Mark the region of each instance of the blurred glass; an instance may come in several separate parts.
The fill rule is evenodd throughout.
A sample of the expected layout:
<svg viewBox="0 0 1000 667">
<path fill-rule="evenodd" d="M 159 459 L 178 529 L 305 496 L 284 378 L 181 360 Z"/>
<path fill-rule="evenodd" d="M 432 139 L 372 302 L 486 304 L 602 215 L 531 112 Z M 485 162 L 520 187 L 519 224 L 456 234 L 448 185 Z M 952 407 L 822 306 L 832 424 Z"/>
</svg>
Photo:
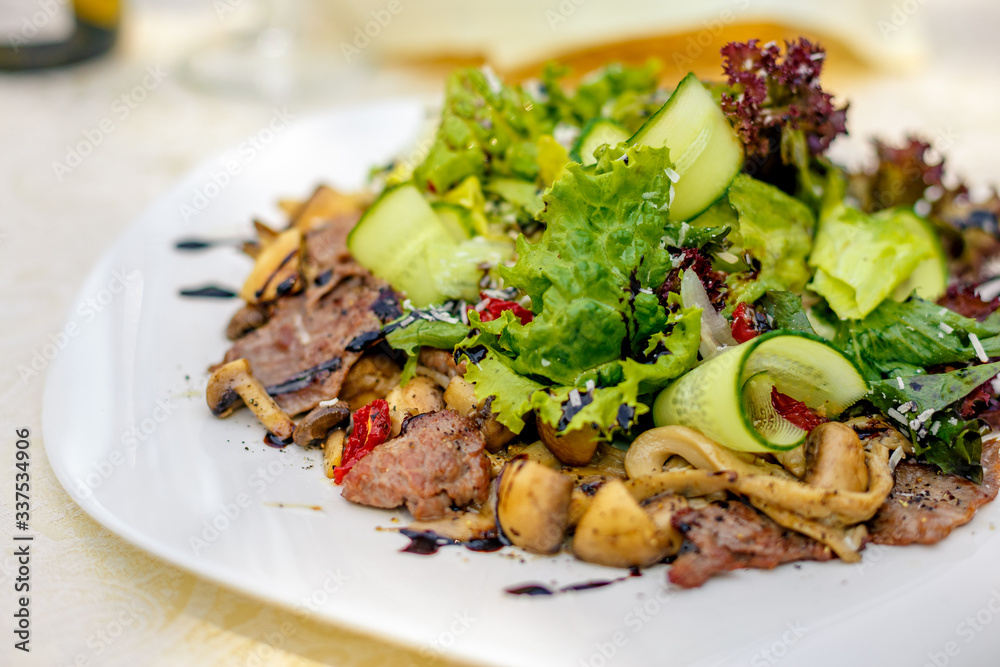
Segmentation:
<svg viewBox="0 0 1000 667">
<path fill-rule="evenodd" d="M 316 2 L 312 0 L 256 0 L 244 8 L 255 13 L 249 28 L 234 34 L 223 34 L 196 49 L 185 58 L 182 69 L 182 80 L 209 93 L 244 95 L 282 101 L 308 96 L 331 86 L 342 86 L 358 79 L 361 72 L 360 63 L 350 63 L 344 59 L 336 46 L 351 23 L 351 13 L 343 3 Z"/>
<path fill-rule="evenodd" d="M 89 59 L 105 53 L 111 49 L 117 38 L 121 12 L 121 0 L 74 0 L 70 3 L 65 0 L 5 0 L 0 6 L 0 70 L 26 70 L 56 67 Z"/>
</svg>

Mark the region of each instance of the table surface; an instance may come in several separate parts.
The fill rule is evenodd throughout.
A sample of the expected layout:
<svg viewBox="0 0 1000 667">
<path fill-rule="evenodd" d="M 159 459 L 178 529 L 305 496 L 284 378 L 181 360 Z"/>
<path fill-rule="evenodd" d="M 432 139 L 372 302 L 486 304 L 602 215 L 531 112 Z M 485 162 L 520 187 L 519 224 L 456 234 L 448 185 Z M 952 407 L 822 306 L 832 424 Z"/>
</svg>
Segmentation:
<svg viewBox="0 0 1000 667">
<path fill-rule="evenodd" d="M 446 661 L 289 613 L 186 573 L 131 546 L 87 517 L 62 489 L 45 460 L 41 419 L 44 372 L 26 371 L 54 332 L 60 331 L 81 282 L 102 252 L 158 195 L 198 162 L 257 131 L 273 116 L 274 100 L 203 93 L 182 81 L 177 35 L 191 36 L 194 17 L 137 8 L 113 56 L 75 68 L 35 75 L 0 76 L 0 281 L 0 312 L 3 318 L 0 340 L 0 489 L 0 535 L 8 536 L 13 527 L 14 429 L 29 429 L 32 451 L 32 654 L 13 651 L 8 633 L 14 601 L 15 559 L 5 545 L 0 560 L 1 665 L 405 665 L 442 664 Z M 917 130 L 947 154 L 953 173 L 980 187 L 1000 182 L 1000 132 L 995 131 L 1000 98 L 1000 43 L 994 31 L 1000 23 L 1000 6 L 977 0 L 930 0 L 915 5 L 928 29 L 927 60 L 902 73 L 871 68 L 840 73 L 832 62 L 827 88 L 850 101 L 850 138 L 834 148 L 837 155 L 855 158 L 868 154 L 865 138 L 877 133 L 894 139 Z M 440 89 L 440 73 L 381 65 L 334 93 L 281 103 L 296 115 L 389 95 L 434 94 Z M 67 171 L 67 151 L 89 136 L 99 137 L 90 153 Z M 269 634 L 287 620 L 297 624 L 298 631 L 275 646 Z M 121 100 L 146 79 L 148 90 L 133 108 L 121 107 Z M 99 125 L 102 118 L 113 118 L 110 130 Z"/>
</svg>

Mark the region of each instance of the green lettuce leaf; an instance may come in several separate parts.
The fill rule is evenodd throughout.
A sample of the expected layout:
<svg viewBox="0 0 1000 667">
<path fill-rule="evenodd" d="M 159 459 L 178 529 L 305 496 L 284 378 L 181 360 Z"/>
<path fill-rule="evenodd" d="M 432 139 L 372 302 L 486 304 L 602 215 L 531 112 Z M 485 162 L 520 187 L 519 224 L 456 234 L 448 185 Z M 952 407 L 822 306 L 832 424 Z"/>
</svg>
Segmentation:
<svg viewBox="0 0 1000 667">
<path fill-rule="evenodd" d="M 515 433 L 520 433 L 525 426 L 524 415 L 531 410 L 531 398 L 534 393 L 542 389 L 543 385 L 514 371 L 504 356 L 490 351 L 478 362 L 468 362 L 465 379 L 474 385 L 477 400 L 483 401 L 492 396 L 491 411 L 495 414 L 498 421 Z"/>
<path fill-rule="evenodd" d="M 691 367 L 696 360 L 700 330 L 700 310 L 682 309 L 676 297 L 664 305 L 654 293 L 674 266 L 668 247 L 687 235 L 687 242 L 718 237 L 720 230 L 706 229 L 687 234 L 667 217 L 671 189 L 668 150 L 623 144 L 599 151 L 597 164 L 587 168 L 572 162 L 544 196 L 545 208 L 539 216 L 548 225 L 538 243 L 530 244 L 521 236 L 518 241 L 518 262 L 500 270 L 506 286 L 518 288 L 530 297 L 534 319 L 524 326 L 510 311 L 489 322 L 480 322 L 474 313 L 469 320 L 479 334 L 462 344 L 466 348 L 482 345 L 495 355 L 504 368 L 498 371 L 494 363 L 476 391 L 480 399 L 497 391 L 495 403 L 517 413 L 509 421 L 519 420 L 525 408 L 522 383 L 505 395 L 499 379 L 514 374 L 542 386 L 531 394 L 530 404 L 547 422 L 563 431 L 591 422 L 606 430 L 629 423 L 646 410 L 639 397 L 659 388 Z"/>
<path fill-rule="evenodd" d="M 551 132 L 553 125 L 547 110 L 519 86 L 509 86 L 502 83 L 490 72 L 477 68 L 467 68 L 453 73 L 447 81 L 444 105 L 440 127 L 426 158 L 414 171 L 414 181 L 421 189 L 441 193 L 470 176 L 482 177 L 491 174 L 535 181 L 539 173 L 536 140 L 540 135 Z"/>
<path fill-rule="evenodd" d="M 889 209 L 868 215 L 842 203 L 824 209 L 809 262 L 816 272 L 809 288 L 823 296 L 840 319 L 860 319 L 869 314 L 904 282 L 922 261 L 936 257 L 935 247 L 925 236 L 912 233 L 913 225 L 922 225 L 911 210 L 903 209 Z"/>
<path fill-rule="evenodd" d="M 513 267 L 499 269 L 506 285 L 520 289 L 530 297 L 535 320 L 525 327 L 516 322 L 505 326 L 501 340 L 518 373 L 542 376 L 558 384 L 572 385 L 582 371 L 642 350 L 646 337 L 666 324 L 668 314 L 652 291 L 662 284 L 673 264 L 663 236 L 679 237 L 679 227 L 666 219 L 671 184 L 666 171 L 671 165 L 667 149 L 622 144 L 604 149 L 597 164 L 588 169 L 572 162 L 544 196 L 546 207 L 539 217 L 548 225 L 539 243 L 529 244 L 522 236 L 518 241 L 518 260 Z"/>
<path fill-rule="evenodd" d="M 754 302 L 768 290 L 803 291 L 811 273 L 805 261 L 812 247 L 812 236 L 815 220 L 811 211 L 806 205 L 775 187 L 744 174 L 739 174 L 730 187 L 726 199 L 737 215 L 737 224 L 728 237 L 733 246 L 730 252 L 742 257 L 747 252 L 759 266 L 758 271 L 732 273 L 728 283 L 735 301 Z"/>
<path fill-rule="evenodd" d="M 867 399 L 897 424 L 901 432 L 912 439 L 916 455 L 941 468 L 944 473 L 956 473 L 979 483 L 982 477 L 981 461 L 983 423 L 978 420 L 965 420 L 958 413 L 958 403 L 977 387 L 1000 373 L 1000 362 L 965 368 L 947 373 L 891 379 L 874 383 Z"/>
<path fill-rule="evenodd" d="M 773 319 L 773 329 L 781 329 L 811 333 L 815 333 L 803 308 L 801 297 L 797 294 L 786 291 L 768 290 L 759 302 L 764 308 L 766 314 Z"/>
<path fill-rule="evenodd" d="M 969 338 L 970 334 L 978 336 L 988 356 L 1000 356 L 1000 323 L 983 323 L 962 316 L 948 309 L 912 296 L 906 301 L 899 303 L 892 300 L 884 301 L 863 319 L 841 321 L 834 324 L 838 330 L 834 343 L 849 357 L 855 360 L 872 380 L 913 369 L 948 363 L 964 363 L 977 359 L 977 353 Z"/>
<path fill-rule="evenodd" d="M 653 60 L 640 67 L 635 67 L 613 63 L 585 77 L 572 93 L 562 83 L 562 79 L 571 73 L 569 69 L 552 63 L 547 64 L 541 76 L 548 98 L 546 105 L 554 121 L 567 123 L 580 127 L 592 119 L 600 117 L 609 118 L 620 123 L 633 133 L 666 101 L 664 94 L 658 91 L 660 64 Z"/>
</svg>

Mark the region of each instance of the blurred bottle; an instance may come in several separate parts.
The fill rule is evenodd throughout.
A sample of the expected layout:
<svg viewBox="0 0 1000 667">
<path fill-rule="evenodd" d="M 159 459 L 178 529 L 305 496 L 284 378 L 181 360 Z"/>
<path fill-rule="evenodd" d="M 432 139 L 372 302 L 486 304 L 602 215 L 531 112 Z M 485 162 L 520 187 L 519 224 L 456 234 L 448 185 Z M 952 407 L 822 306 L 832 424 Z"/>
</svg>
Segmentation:
<svg viewBox="0 0 1000 667">
<path fill-rule="evenodd" d="M 97 56 L 108 51 L 115 42 L 120 22 L 121 0 L 0 0 L 0 70 L 28 70 L 62 66 Z"/>
</svg>

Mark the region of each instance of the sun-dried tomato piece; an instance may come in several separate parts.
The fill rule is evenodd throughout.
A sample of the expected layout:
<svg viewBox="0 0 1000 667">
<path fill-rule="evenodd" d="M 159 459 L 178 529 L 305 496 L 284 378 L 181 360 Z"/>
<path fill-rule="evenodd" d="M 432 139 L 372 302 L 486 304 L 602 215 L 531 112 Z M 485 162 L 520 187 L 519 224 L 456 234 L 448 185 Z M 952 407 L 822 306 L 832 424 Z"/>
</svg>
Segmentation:
<svg viewBox="0 0 1000 667">
<path fill-rule="evenodd" d="M 377 399 L 353 413 L 353 431 L 344 442 L 341 463 L 334 471 L 334 482 L 340 484 L 353 466 L 376 447 L 387 440 L 391 429 L 391 423 L 388 402 L 382 399 Z"/>
<path fill-rule="evenodd" d="M 829 420 L 817 414 L 804 403 L 797 400 L 778 391 L 776 387 L 772 387 L 771 396 L 771 403 L 775 410 L 783 417 L 796 426 L 808 432 L 817 426 Z"/>
</svg>

